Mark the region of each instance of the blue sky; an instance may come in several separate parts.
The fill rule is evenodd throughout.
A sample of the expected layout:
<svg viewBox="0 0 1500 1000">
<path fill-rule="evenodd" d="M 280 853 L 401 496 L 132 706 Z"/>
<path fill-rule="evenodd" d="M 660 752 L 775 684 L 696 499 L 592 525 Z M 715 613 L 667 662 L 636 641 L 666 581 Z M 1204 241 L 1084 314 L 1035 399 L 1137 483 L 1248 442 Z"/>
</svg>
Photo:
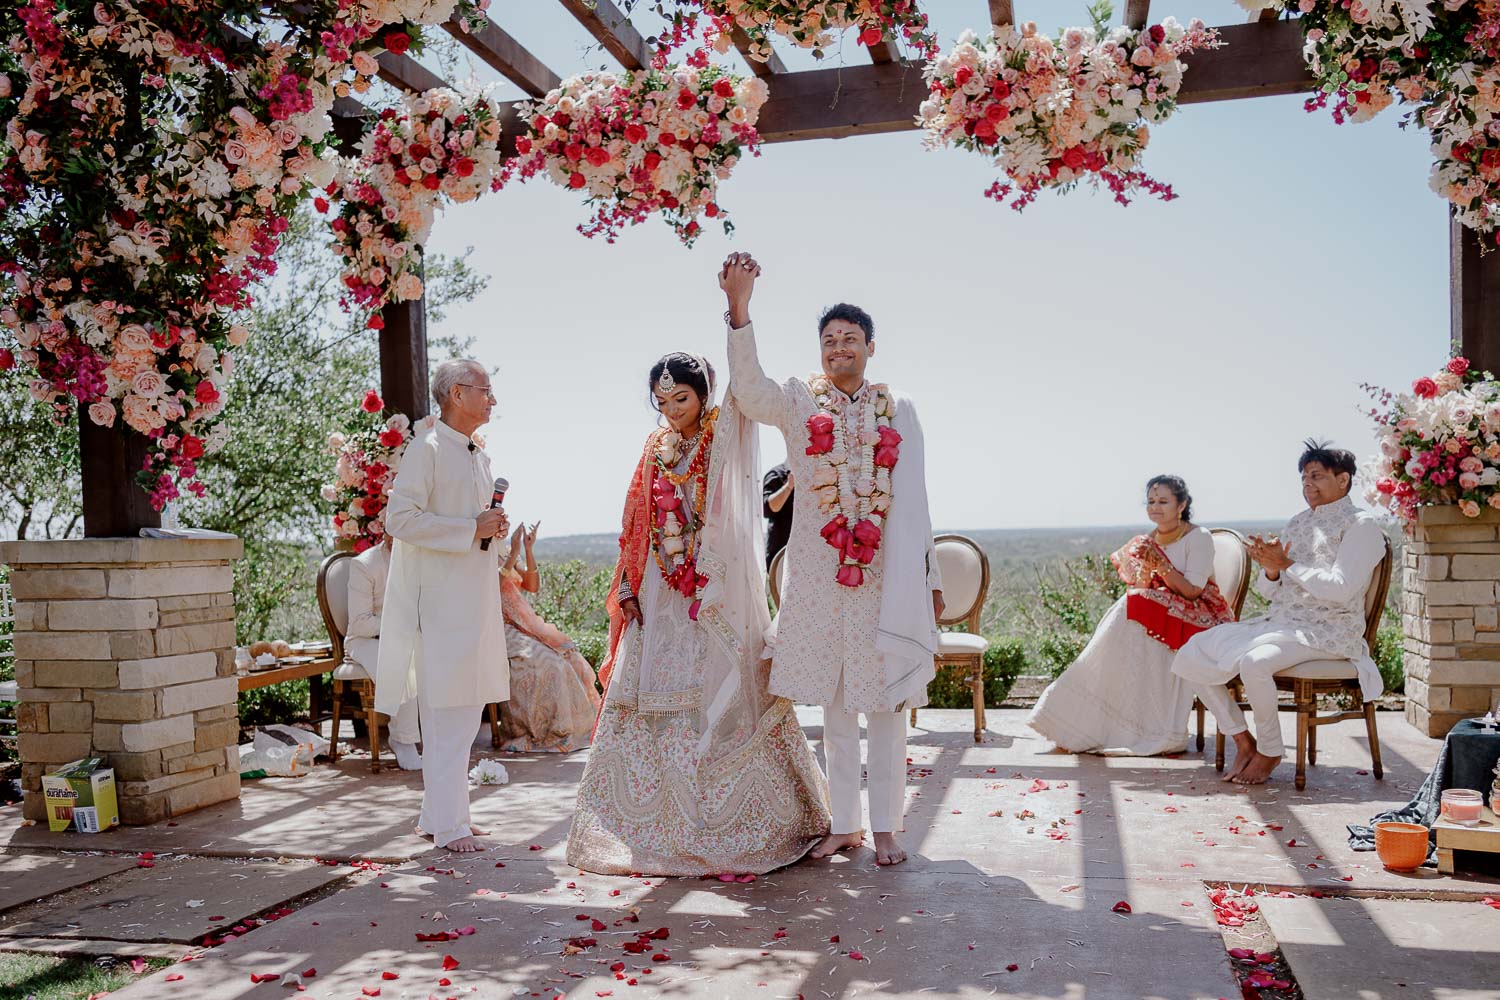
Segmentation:
<svg viewBox="0 0 1500 1000">
<path fill-rule="evenodd" d="M 1189 106 L 1155 130 L 1145 167 L 1181 195 L 1170 204 L 1141 200 L 1124 209 L 1086 190 L 1042 197 L 1021 215 L 981 197 L 995 172 L 973 153 L 923 150 L 919 133 L 769 145 L 720 189 L 739 230 L 731 240 L 711 231 L 688 251 L 661 222 L 648 222 L 609 245 L 574 232 L 587 213 L 580 199 L 539 179 L 446 211 L 435 225 L 431 248 L 452 254 L 473 247 L 472 263 L 491 278 L 479 300 L 449 313 L 447 330 L 474 338 L 477 357 L 498 369 L 499 420 L 487 429 L 495 470 L 511 479 L 512 517 L 542 518 L 547 535 L 616 530 L 624 486 L 655 418 L 646 401 L 646 370 L 666 350 L 693 350 L 719 364 L 725 354 L 715 273 L 726 252 L 753 251 L 766 268 L 752 307 L 766 369 L 775 376 L 805 375 L 816 367 L 815 320 L 821 306 L 843 299 L 865 306 L 877 322 L 877 353 L 870 372 L 916 399 L 927 434 L 929 488 L 937 527 L 964 529 L 1140 522 L 1143 481 L 1161 471 L 1186 476 L 1203 522 L 1288 516 L 1301 506 L 1294 465 L 1302 438 L 1316 434 L 1366 454 L 1372 446 L 1360 382 L 1401 385 L 1441 364 L 1448 344 L 1447 231 L 1445 207 L 1427 187 L 1429 156 L 1421 134 L 1398 129 L 1395 109 L 1370 124 L 1338 126 L 1287 97 Z M 549 0 L 494 0 L 491 15 L 563 76 L 608 62 L 561 7 Z M 929 0 L 925 3 L 944 44 L 988 19 L 981 0 Z M 1226 24 L 1244 19 L 1233 0 L 1158 1 L 1152 13 Z M 1018 0 L 1018 17 L 1044 17 L 1047 30 L 1084 21 L 1083 4 Z M 762 451 L 767 466 L 785 453 L 779 435 L 766 433 Z M 811 64 L 802 53 L 782 53 L 794 70 Z M 843 58 L 852 65 L 866 58 L 849 40 Z"/>
</svg>

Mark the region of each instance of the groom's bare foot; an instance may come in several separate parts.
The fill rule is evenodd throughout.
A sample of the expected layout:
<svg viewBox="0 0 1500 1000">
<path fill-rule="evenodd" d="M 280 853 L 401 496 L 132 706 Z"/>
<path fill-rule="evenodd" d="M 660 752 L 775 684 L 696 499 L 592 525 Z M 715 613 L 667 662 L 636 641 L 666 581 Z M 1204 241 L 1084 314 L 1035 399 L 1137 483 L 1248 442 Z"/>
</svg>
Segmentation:
<svg viewBox="0 0 1500 1000">
<path fill-rule="evenodd" d="M 1233 764 L 1220 780 L 1226 782 L 1233 782 L 1247 767 L 1257 755 L 1257 744 L 1255 738 L 1247 731 L 1233 735 L 1236 751 Z"/>
<path fill-rule="evenodd" d="M 893 866 L 904 862 L 907 858 L 907 854 L 897 841 L 894 833 L 888 832 L 875 832 L 874 841 L 877 857 L 877 866 Z"/>
<path fill-rule="evenodd" d="M 1265 755 L 1256 752 L 1243 769 L 1239 771 L 1233 780 L 1235 784 L 1244 785 L 1256 785 L 1264 783 L 1268 780 L 1276 767 L 1282 762 L 1282 758 Z"/>
<path fill-rule="evenodd" d="M 484 837 L 489 835 L 489 831 L 480 828 L 471 823 L 470 825 L 471 835 L 477 837 Z"/>
<path fill-rule="evenodd" d="M 486 841 L 472 835 L 459 838 L 444 845 L 438 845 L 441 849 L 457 853 L 473 853 L 490 849 L 493 845 Z"/>
<path fill-rule="evenodd" d="M 829 857 L 837 853 L 862 846 L 864 842 L 864 835 L 863 830 L 845 834 L 831 834 L 827 836 L 809 853 L 813 859 L 820 859 Z"/>
</svg>

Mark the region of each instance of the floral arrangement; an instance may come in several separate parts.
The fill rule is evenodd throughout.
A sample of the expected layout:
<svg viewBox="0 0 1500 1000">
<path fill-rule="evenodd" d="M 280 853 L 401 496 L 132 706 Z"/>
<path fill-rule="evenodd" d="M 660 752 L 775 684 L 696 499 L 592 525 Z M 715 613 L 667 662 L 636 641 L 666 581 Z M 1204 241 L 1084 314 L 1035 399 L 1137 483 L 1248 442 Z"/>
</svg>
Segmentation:
<svg viewBox="0 0 1500 1000">
<path fill-rule="evenodd" d="M 1239 0 L 1248 10 L 1273 9 L 1296 12 L 1306 40 L 1304 56 L 1319 85 L 1319 92 L 1306 103 L 1307 110 L 1329 109 L 1336 123 L 1368 121 L 1398 101 L 1411 110 L 1405 120 L 1429 133 L 1434 163 L 1430 182 L 1435 192 L 1450 202 L 1460 223 L 1481 233 L 1500 236 L 1500 65 L 1500 3 L 1491 0 Z"/>
<path fill-rule="evenodd" d="M 509 780 L 508 772 L 503 763 L 492 759 L 481 759 L 470 771 L 468 776 L 471 783 L 477 785 L 500 785 L 507 784 Z"/>
<path fill-rule="evenodd" d="M 749 40 L 748 56 L 766 62 L 772 53 L 771 34 L 779 35 L 821 59 L 834 40 L 834 32 L 852 28 L 858 32 L 858 44 L 871 47 L 888 37 L 903 37 L 923 58 L 932 59 L 939 51 L 935 36 L 929 32 L 927 16 L 918 9 L 916 0 L 697 0 L 710 22 L 707 41 L 722 55 L 732 48 L 735 28 L 744 31 Z"/>
<path fill-rule="evenodd" d="M 571 78 L 543 98 L 520 109 L 528 131 L 517 140 L 519 175 L 524 179 L 543 173 L 560 186 L 584 192 L 595 211 L 591 221 L 578 228 L 584 235 L 614 241 L 624 226 L 640 223 L 653 214 L 661 214 L 688 246 L 701 234 L 700 216 L 722 221 L 726 233 L 733 229 L 717 200 L 719 182 L 728 178 L 746 151 L 758 155 L 759 136 L 754 126 L 767 96 L 767 86 L 757 78 L 741 79 L 707 62 L 701 49 L 684 66 L 622 73 L 589 73 Z"/>
<path fill-rule="evenodd" d="M 856 588 L 863 585 L 865 571 L 874 562 L 882 541 L 882 529 L 891 504 L 891 474 L 899 459 L 901 437 L 892 425 L 894 405 L 886 385 L 872 385 L 860 407 L 856 438 L 850 441 L 842 410 L 843 398 L 825 374 L 812 376 L 808 383 L 819 411 L 807 419 L 809 442 L 806 455 L 824 458 L 815 471 L 811 487 L 821 512 L 831 517 L 820 533 L 824 540 L 842 554 L 835 580 L 845 587 Z M 858 478 L 850 460 L 854 449 L 859 449 Z"/>
<path fill-rule="evenodd" d="M 336 541 L 359 552 L 381 543 L 385 535 L 382 516 L 404 452 L 414 433 L 407 416 L 399 413 L 385 415 L 385 403 L 375 390 L 368 390 L 342 430 L 332 433 L 327 442 L 328 449 L 336 458 L 333 480 L 322 487 L 321 498 L 333 508 L 332 525 Z M 433 418 L 426 418 L 415 427 L 418 432 L 431 424 Z"/>
<path fill-rule="evenodd" d="M 184 490 L 201 495 L 195 462 L 206 452 L 228 391 L 234 351 L 249 336 L 232 315 L 248 305 L 252 286 L 269 274 L 294 201 L 333 179 L 329 109 L 336 96 L 366 87 L 377 67 L 372 52 L 415 30 L 403 26 L 481 10 L 488 0 L 324 0 L 278 7 L 280 20 L 268 24 L 264 5 L 241 0 L 115 0 L 61 5 L 55 0 L 21 0 L 0 11 L 0 126 L 0 319 L 9 359 L 34 371 L 33 396 L 54 406 L 59 420 L 76 406 L 102 427 L 119 422 L 152 442 L 139 480 L 158 510 Z"/>
<path fill-rule="evenodd" d="M 1500 510 L 1500 385 L 1489 372 L 1476 372 L 1465 358 L 1454 358 L 1440 371 L 1416 380 L 1408 393 L 1397 394 L 1371 386 L 1364 386 L 1381 404 L 1370 412 L 1379 429 L 1379 454 L 1376 459 L 1377 472 L 1369 498 L 1393 511 L 1411 525 L 1421 505 L 1456 504 L 1467 517 L 1477 517 L 1485 506 Z"/>
<path fill-rule="evenodd" d="M 674 471 L 683 459 L 688 443 L 678 432 L 670 428 L 660 430 L 652 449 L 653 459 L 651 494 L 653 514 L 650 530 L 652 550 L 666 585 L 690 599 L 689 618 L 696 622 L 701 605 L 701 594 L 710 579 L 698 571 L 696 560 L 703 515 L 707 504 L 707 476 L 718 409 L 713 409 L 705 416 L 701 433 L 694 445 L 687 468 L 680 475 Z M 682 490 L 691 490 L 693 516 L 683 506 Z"/>
<path fill-rule="evenodd" d="M 428 237 L 437 209 L 443 201 L 466 202 L 501 185 L 499 104 L 490 89 L 463 96 L 445 88 L 407 96 L 401 109 L 386 108 L 362 141 L 359 160 L 345 161 L 327 194 L 344 199 L 338 214 L 331 222 L 335 250 L 344 260 L 342 304 L 350 311 L 365 311 L 369 328 L 381 328 L 380 308 L 390 302 L 413 300 L 424 294 L 420 271 L 420 247 Z M 330 201 L 320 195 L 314 202 L 320 212 L 329 211 Z"/>
<path fill-rule="evenodd" d="M 986 192 L 992 198 L 1022 209 L 1044 188 L 1068 189 L 1083 180 L 1105 185 L 1122 205 L 1141 191 L 1169 200 L 1175 197 L 1170 186 L 1148 177 L 1139 166 L 1150 137 L 1149 127 L 1173 115 L 1185 68 L 1181 58 L 1196 49 L 1218 47 L 1217 34 L 1195 18 L 1186 28 L 1170 18 L 1140 31 L 1124 27 L 1067 28 L 1056 40 L 1039 33 L 1034 23 L 1000 26 L 982 43 L 972 31 L 962 35 L 954 48 L 928 64 L 925 74 L 931 93 L 918 112 L 928 148 L 955 146 L 991 157 L 1005 176 Z"/>
</svg>

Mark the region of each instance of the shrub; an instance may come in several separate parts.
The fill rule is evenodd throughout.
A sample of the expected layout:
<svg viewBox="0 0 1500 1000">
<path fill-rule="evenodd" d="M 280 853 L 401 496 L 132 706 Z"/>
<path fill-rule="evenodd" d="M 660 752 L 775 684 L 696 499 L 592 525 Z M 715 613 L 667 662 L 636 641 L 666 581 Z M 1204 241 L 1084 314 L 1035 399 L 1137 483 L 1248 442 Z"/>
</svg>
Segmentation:
<svg viewBox="0 0 1500 1000">
<path fill-rule="evenodd" d="M 1017 637 L 991 638 L 991 644 L 984 657 L 984 687 L 986 707 L 998 707 L 1007 696 L 1016 678 L 1024 672 L 1026 661 L 1025 643 Z M 929 708 L 968 708 L 972 706 L 972 698 L 965 671 L 951 668 L 941 671 L 928 687 Z"/>
<path fill-rule="evenodd" d="M 1388 607 L 1377 636 L 1373 655 L 1381 674 L 1386 691 L 1391 694 L 1404 692 L 1404 634 L 1399 615 L 1393 614 Z"/>
</svg>

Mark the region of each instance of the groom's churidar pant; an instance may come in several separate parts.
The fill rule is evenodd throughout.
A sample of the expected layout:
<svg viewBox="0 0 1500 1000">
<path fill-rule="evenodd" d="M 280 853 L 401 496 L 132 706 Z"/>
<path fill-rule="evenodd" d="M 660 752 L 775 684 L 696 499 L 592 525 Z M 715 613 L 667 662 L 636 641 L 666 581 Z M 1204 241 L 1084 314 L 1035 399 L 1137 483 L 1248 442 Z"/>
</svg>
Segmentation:
<svg viewBox="0 0 1500 1000">
<path fill-rule="evenodd" d="M 423 796 L 418 824 L 421 830 L 433 836 L 435 846 L 441 847 L 457 839 L 471 835 L 468 778 L 470 752 L 479 728 L 483 706 L 465 706 L 453 708 L 430 708 L 425 699 L 419 699 L 421 732 L 423 736 Z"/>
<path fill-rule="evenodd" d="M 1274 675 L 1279 671 L 1313 659 L 1330 658 L 1330 654 L 1305 645 L 1292 636 L 1257 622 L 1221 624 L 1195 636 L 1179 650 L 1173 662 L 1173 672 L 1189 681 L 1204 706 L 1213 713 L 1220 732 L 1227 737 L 1248 731 L 1244 713 L 1225 685 L 1238 674 L 1255 720 L 1258 753 L 1277 758 L 1284 754 Z"/>
<path fill-rule="evenodd" d="M 903 817 L 906 769 L 906 712 L 872 712 L 865 714 L 868 737 L 868 793 L 871 827 L 874 832 L 895 832 L 904 829 Z M 841 707 L 824 706 L 823 744 L 831 799 L 832 833 L 836 835 L 862 831 L 860 792 L 861 778 L 860 726 L 858 714 L 845 712 Z"/>
</svg>

